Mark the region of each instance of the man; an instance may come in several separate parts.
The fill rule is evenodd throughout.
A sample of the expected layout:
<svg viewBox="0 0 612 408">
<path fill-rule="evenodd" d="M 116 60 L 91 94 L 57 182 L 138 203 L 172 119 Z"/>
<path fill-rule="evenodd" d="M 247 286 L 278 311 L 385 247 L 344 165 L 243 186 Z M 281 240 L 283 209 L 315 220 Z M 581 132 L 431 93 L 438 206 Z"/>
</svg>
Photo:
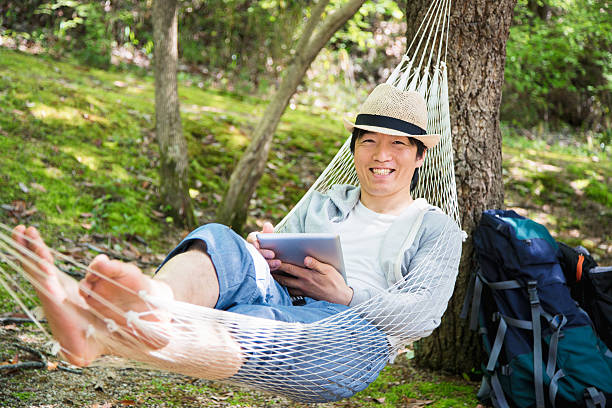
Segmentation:
<svg viewBox="0 0 612 408">
<path fill-rule="evenodd" d="M 352 369 L 336 378 L 331 385 L 315 380 L 307 371 L 312 368 L 302 355 L 290 362 L 271 363 L 269 358 L 246 346 L 245 336 L 226 330 L 213 322 L 201 330 L 216 333 L 198 344 L 184 345 L 180 340 L 180 334 L 172 333 L 162 340 L 150 338 L 140 331 L 142 345 L 155 349 L 176 349 L 178 354 L 188 356 L 216 346 L 210 358 L 198 356 L 205 361 L 197 375 L 202 377 L 239 379 L 265 365 L 276 364 L 274 376 L 286 378 L 300 371 L 301 381 L 313 383 L 329 399 L 351 395 L 373 381 L 389 355 L 389 345 L 426 335 L 437 326 L 452 292 L 460 255 L 460 233 L 453 221 L 423 199 L 413 200 L 411 193 L 427 150 L 438 142 L 439 136 L 426 134 L 427 113 L 424 100 L 417 92 L 402 92 L 387 84 L 376 87 L 363 105 L 355 123 L 346 125 L 353 134 L 351 146 L 360 187 L 335 186 L 327 194 L 313 193 L 285 224 L 284 232 L 337 232 L 341 237 L 348 282 L 331 266 L 309 257 L 304 260 L 305 268 L 283 263 L 270 251 L 259 248 L 255 235 L 250 234 L 246 242 L 225 226 L 210 224 L 194 230 L 169 254 L 153 279 L 142 274 L 137 267 L 99 256 L 89 265 L 92 270 L 80 284 L 64 279 L 52 265 L 53 259 L 35 229 L 18 226 L 13 233 L 15 240 L 47 262 L 24 263 L 24 270 L 33 277 L 54 336 L 68 353 L 67 360 L 78 365 L 85 365 L 100 355 L 116 351 L 102 344 L 88 340 L 88 330 L 104 330 L 104 319 L 111 319 L 121 327 L 133 329 L 124 312 L 149 313 L 150 307 L 141 297 L 142 293 L 199 306 L 292 323 L 311 323 L 344 312 L 352 324 L 346 333 L 346 339 L 366 333 L 372 339 L 363 346 L 346 348 L 341 344 L 323 344 L 324 353 L 337 353 L 342 346 L 343 364 L 352 364 L 360 358 L 359 373 L 357 384 Z M 378 311 L 391 311 L 383 318 L 358 306 L 368 302 L 376 304 Z M 434 259 L 433 251 L 446 236 L 445 256 Z M 294 305 L 290 294 L 306 297 L 303 305 Z M 402 288 L 392 296 L 385 296 L 393 286 Z M 276 352 L 283 353 L 284 342 L 278 341 Z M 272 226 L 266 223 L 262 232 L 272 232 Z M 163 317 L 150 317 L 164 324 Z M 127 351 L 120 351 L 123 356 L 132 357 Z M 348 306 L 360 311 L 352 313 Z"/>
</svg>

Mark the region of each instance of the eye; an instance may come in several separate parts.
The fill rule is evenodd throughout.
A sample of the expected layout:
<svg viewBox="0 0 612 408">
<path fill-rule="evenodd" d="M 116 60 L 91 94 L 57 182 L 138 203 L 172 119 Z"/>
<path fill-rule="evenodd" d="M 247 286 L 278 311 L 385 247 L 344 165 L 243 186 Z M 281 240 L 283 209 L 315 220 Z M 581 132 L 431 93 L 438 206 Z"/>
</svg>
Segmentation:
<svg viewBox="0 0 612 408">
<path fill-rule="evenodd" d="M 408 144 L 404 141 L 399 139 L 398 140 L 394 140 L 393 143 L 393 144 L 400 145 L 406 145 Z"/>
<path fill-rule="evenodd" d="M 367 143 L 374 143 L 374 140 L 370 138 L 362 138 L 361 141 L 362 144 Z"/>
</svg>

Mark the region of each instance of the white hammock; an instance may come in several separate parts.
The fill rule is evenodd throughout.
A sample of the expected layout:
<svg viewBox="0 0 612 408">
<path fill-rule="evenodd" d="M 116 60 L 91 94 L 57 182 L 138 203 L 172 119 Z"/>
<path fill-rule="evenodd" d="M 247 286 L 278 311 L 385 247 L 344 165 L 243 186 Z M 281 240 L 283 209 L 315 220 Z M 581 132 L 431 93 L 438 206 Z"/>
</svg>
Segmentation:
<svg viewBox="0 0 612 408">
<path fill-rule="evenodd" d="M 115 354 L 145 363 L 149 366 L 193 376 L 226 381 L 276 393 L 304 402 L 323 402 L 351 396 L 375 379 L 379 371 L 394 354 L 406 345 L 431 332 L 439 323 L 433 316 L 441 316 L 452 293 L 452 287 L 444 283 L 455 279 L 454 274 L 441 273 L 456 259 L 460 235 L 451 141 L 446 67 L 442 54 L 442 46 L 448 31 L 450 0 L 435 0 L 429 9 L 413 43 L 387 82 L 401 89 L 418 90 L 428 102 L 428 132 L 442 135 L 440 143 L 428 152 L 420 177 L 416 195 L 443 209 L 455 222 L 449 220 L 440 238 L 430 250 L 427 262 L 412 269 L 411 273 L 384 294 L 329 318 L 309 324 L 279 322 L 172 301 L 141 294 L 155 312 L 147 313 L 123 312 L 111 303 L 106 305 L 126 317 L 130 329 L 121 328 L 115 322 L 95 313 L 98 323 L 84 327 L 90 340 L 103 344 Z M 349 147 L 350 137 L 296 208 L 315 190 L 324 192 L 333 184 L 358 184 Z M 15 294 L 10 287 L 17 287 L 9 270 L 19 271 L 27 277 L 15 259 L 26 264 L 30 261 L 19 254 L 10 238 L 1 231 L 9 228 L 0 224 L 0 283 L 33 318 L 19 299 L 27 293 Z M 53 254 L 85 271 L 95 272 L 58 253 Z M 165 346 L 157 349 L 145 348 L 137 338 Z M 141 319 L 152 313 L 162 318 L 163 323 Z M 79 310 L 79 305 L 63 303 L 61 307 Z M 238 364 L 241 369 L 230 377 L 225 379 Z M 35 280 L 28 278 L 39 290 L 43 290 Z M 277 227 L 281 229 L 290 213 Z M 28 257 L 37 259 L 31 252 Z"/>
</svg>

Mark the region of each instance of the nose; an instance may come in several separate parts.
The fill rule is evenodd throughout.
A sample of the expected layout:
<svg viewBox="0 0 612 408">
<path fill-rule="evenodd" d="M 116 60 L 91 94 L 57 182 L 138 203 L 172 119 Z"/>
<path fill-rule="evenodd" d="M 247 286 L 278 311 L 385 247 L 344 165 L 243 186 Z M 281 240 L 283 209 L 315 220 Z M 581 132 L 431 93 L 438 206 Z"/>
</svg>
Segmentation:
<svg viewBox="0 0 612 408">
<path fill-rule="evenodd" d="M 391 160 L 391 152 L 388 146 L 384 143 L 379 143 L 376 147 L 373 157 L 374 160 L 380 162 L 386 162 L 390 160 Z"/>
</svg>

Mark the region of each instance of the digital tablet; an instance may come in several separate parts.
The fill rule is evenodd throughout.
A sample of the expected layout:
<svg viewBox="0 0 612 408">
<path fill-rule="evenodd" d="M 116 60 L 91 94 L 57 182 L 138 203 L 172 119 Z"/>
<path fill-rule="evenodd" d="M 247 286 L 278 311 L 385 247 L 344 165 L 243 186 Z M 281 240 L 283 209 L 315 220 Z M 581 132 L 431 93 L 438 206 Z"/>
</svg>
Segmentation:
<svg viewBox="0 0 612 408">
<path fill-rule="evenodd" d="M 258 233 L 257 236 L 261 248 L 273 250 L 277 258 L 284 262 L 304 267 L 304 257 L 309 256 L 323 262 L 331 265 L 340 272 L 346 283 L 346 275 L 344 267 L 340 238 L 337 234 L 325 233 Z"/>
</svg>

